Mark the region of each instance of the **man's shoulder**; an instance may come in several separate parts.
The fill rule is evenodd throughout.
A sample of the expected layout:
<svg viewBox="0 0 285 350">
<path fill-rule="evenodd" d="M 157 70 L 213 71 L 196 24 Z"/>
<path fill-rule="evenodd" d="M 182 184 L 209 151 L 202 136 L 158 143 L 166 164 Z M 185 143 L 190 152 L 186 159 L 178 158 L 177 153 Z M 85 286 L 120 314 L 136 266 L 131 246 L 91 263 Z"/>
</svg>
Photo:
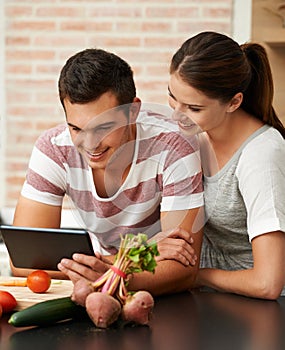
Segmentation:
<svg viewBox="0 0 285 350">
<path fill-rule="evenodd" d="M 65 124 L 60 124 L 43 132 L 38 139 L 37 144 L 45 143 L 49 143 L 53 145 L 60 146 L 64 146 L 71 145 L 71 140 L 68 128 Z"/>
<path fill-rule="evenodd" d="M 43 132 L 37 140 L 35 144 L 35 150 L 37 150 L 41 153 L 51 158 L 56 162 L 59 163 L 63 162 L 67 163 L 71 162 L 81 164 L 80 157 L 72 141 L 68 128 L 65 123 L 54 127 Z"/>
<path fill-rule="evenodd" d="M 154 108 L 147 106 L 149 108 L 142 109 L 140 113 L 138 118 L 137 123 L 142 126 L 144 130 L 153 131 L 156 135 L 163 132 L 164 133 L 178 132 L 179 130 L 177 123 L 171 118 L 171 114 L 169 110 L 165 106 L 161 106 Z"/>
</svg>

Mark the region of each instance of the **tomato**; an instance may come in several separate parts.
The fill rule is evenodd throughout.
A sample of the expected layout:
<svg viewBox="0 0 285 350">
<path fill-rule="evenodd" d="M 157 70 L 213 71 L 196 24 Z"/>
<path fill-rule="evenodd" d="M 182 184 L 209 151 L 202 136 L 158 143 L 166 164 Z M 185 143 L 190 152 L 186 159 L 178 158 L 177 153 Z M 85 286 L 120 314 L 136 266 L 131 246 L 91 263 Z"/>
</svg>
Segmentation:
<svg viewBox="0 0 285 350">
<path fill-rule="evenodd" d="M 27 287 L 35 293 L 42 293 L 46 292 L 49 288 L 51 284 L 51 278 L 49 274 L 45 271 L 41 270 L 36 270 L 29 274 L 27 278 Z"/>
<path fill-rule="evenodd" d="M 14 310 L 17 305 L 17 302 L 14 296 L 10 293 L 6 291 L 1 291 L 0 289 L 0 304 L 2 308 L 2 312 L 4 313 L 8 313 Z"/>
</svg>

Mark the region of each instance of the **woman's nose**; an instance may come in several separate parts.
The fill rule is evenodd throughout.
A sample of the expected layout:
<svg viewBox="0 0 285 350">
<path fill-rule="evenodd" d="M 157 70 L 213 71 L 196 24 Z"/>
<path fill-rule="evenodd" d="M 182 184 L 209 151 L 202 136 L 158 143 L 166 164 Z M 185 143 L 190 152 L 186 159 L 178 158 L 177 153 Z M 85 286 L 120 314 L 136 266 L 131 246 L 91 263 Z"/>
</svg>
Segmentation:
<svg viewBox="0 0 285 350">
<path fill-rule="evenodd" d="M 180 106 L 176 106 L 174 110 L 172 115 L 172 119 L 176 121 L 180 121 L 184 119 L 188 118 L 181 110 L 179 107 Z"/>
</svg>

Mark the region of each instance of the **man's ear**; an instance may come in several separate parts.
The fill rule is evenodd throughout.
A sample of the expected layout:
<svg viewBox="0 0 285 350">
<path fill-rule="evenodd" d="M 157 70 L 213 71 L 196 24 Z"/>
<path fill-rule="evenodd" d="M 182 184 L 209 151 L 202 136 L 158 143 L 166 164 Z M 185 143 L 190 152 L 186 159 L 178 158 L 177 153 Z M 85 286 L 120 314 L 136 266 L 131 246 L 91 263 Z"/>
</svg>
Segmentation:
<svg viewBox="0 0 285 350">
<path fill-rule="evenodd" d="M 232 113 L 233 112 L 239 108 L 243 100 L 243 95 L 240 91 L 238 94 L 237 92 L 231 100 L 229 104 L 228 110 L 227 111 L 228 113 Z"/>
<path fill-rule="evenodd" d="M 129 119 L 131 123 L 135 123 L 141 107 L 141 100 L 137 97 L 136 96 L 130 106 L 129 113 Z"/>
</svg>

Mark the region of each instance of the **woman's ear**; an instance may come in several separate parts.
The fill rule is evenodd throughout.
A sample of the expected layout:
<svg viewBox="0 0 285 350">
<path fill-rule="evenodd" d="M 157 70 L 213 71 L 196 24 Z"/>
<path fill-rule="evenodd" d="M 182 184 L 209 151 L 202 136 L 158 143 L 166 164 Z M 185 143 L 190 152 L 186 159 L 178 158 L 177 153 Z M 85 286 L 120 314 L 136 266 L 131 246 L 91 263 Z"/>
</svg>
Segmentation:
<svg viewBox="0 0 285 350">
<path fill-rule="evenodd" d="M 229 104 L 229 106 L 227 111 L 228 113 L 232 113 L 233 112 L 239 108 L 243 100 L 243 95 L 240 91 L 239 93 L 235 94 L 233 98 L 231 100 Z"/>
</svg>

